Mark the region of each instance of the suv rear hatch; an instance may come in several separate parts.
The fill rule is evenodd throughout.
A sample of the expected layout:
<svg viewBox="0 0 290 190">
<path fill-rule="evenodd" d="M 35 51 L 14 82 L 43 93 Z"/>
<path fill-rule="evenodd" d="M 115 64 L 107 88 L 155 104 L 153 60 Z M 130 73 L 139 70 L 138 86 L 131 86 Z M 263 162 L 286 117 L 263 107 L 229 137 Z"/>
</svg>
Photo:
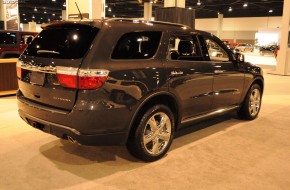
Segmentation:
<svg viewBox="0 0 290 190">
<path fill-rule="evenodd" d="M 78 75 L 80 75 L 80 68 L 83 59 L 90 48 L 92 43 L 98 32 L 100 29 L 87 23 L 57 22 L 59 23 L 47 25 L 31 43 L 19 59 L 17 66 L 17 72 L 19 87 L 19 94 L 26 100 L 66 111 L 68 111 L 72 109 L 76 100 L 79 80 Z M 84 71 L 81 72 L 84 76 Z"/>
</svg>

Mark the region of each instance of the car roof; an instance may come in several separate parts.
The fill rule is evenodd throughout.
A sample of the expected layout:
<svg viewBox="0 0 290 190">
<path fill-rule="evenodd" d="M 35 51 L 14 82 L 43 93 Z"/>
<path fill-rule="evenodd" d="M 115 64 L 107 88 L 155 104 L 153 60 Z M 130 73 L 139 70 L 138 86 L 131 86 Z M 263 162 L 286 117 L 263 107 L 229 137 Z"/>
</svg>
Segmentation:
<svg viewBox="0 0 290 190">
<path fill-rule="evenodd" d="M 55 21 L 45 24 L 44 24 L 40 27 L 44 28 L 49 27 L 56 25 L 86 25 L 101 28 L 105 25 L 113 25 L 117 27 L 127 27 L 127 26 L 133 29 L 134 27 L 140 29 L 148 29 L 151 28 L 147 26 L 153 26 L 155 27 L 150 29 L 152 30 L 156 29 L 163 30 L 175 30 L 188 31 L 208 36 L 213 36 L 213 34 L 208 32 L 193 29 L 187 25 L 176 23 L 157 21 L 149 21 L 137 19 L 123 18 L 109 18 L 107 19 L 93 19 L 73 20 L 59 21 Z"/>
</svg>

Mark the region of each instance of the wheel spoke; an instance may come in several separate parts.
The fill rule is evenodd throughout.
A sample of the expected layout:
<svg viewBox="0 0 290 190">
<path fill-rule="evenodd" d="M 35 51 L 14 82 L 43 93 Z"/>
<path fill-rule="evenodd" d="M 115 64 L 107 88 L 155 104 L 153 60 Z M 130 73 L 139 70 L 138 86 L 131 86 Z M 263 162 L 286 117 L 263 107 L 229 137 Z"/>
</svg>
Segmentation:
<svg viewBox="0 0 290 190">
<path fill-rule="evenodd" d="M 153 140 L 153 145 L 152 150 L 153 154 L 158 154 L 159 152 L 159 148 L 160 144 L 158 140 L 154 141 Z"/>
<path fill-rule="evenodd" d="M 160 124 L 159 130 L 165 129 L 165 128 L 168 118 L 166 115 L 163 115 L 161 119 Z"/>
<path fill-rule="evenodd" d="M 148 123 L 150 126 L 152 131 L 154 132 L 158 130 L 157 123 L 153 115 L 149 120 Z"/>
<path fill-rule="evenodd" d="M 150 142 L 152 142 L 155 137 L 153 134 L 150 134 L 143 137 L 144 146 L 145 145 L 146 145 Z"/>
<path fill-rule="evenodd" d="M 158 137 L 162 140 L 166 142 L 168 142 L 170 138 L 170 133 L 164 132 L 158 135 Z"/>
</svg>

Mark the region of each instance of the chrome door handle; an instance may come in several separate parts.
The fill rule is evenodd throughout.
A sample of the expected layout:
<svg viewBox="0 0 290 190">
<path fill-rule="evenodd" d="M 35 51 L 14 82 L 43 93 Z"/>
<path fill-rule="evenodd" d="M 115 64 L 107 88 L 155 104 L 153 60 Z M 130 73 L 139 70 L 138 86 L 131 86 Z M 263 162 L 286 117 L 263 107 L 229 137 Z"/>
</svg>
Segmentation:
<svg viewBox="0 0 290 190">
<path fill-rule="evenodd" d="M 214 74 L 215 72 L 216 74 L 225 72 L 225 70 L 214 70 Z"/>
<path fill-rule="evenodd" d="M 181 71 L 171 71 L 171 75 L 176 75 L 174 76 L 178 75 L 182 75 L 184 73 Z"/>
</svg>

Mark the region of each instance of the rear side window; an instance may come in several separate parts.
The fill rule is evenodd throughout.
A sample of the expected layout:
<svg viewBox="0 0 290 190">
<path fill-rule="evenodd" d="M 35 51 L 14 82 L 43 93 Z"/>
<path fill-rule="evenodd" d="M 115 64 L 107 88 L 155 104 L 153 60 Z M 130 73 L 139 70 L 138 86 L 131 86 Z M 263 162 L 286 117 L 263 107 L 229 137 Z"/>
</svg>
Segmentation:
<svg viewBox="0 0 290 190">
<path fill-rule="evenodd" d="M 24 53 L 24 55 L 49 58 L 70 59 L 78 59 L 83 57 L 88 50 L 99 29 L 89 26 L 72 26 L 68 27 L 62 26 L 54 27 L 46 29 L 39 33 L 39 35 L 33 40 Z"/>
<path fill-rule="evenodd" d="M 114 50 L 112 55 L 112 59 L 145 59 L 152 58 L 155 54 L 157 50 L 159 45 L 162 32 L 153 31 L 149 31 L 147 32 L 136 32 L 128 33 L 122 36 L 119 40 Z"/>
<path fill-rule="evenodd" d="M 16 44 L 17 42 L 17 37 L 16 33 L 0 33 L 0 44 Z"/>
</svg>

